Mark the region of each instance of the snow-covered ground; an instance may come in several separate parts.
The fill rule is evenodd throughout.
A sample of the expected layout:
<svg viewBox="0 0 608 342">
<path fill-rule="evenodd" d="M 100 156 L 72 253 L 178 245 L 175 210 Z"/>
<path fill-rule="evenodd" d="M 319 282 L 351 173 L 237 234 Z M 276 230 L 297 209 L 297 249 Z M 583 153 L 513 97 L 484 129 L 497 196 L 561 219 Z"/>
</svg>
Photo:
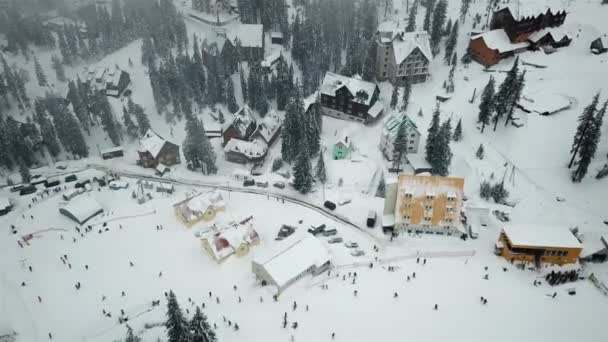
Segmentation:
<svg viewBox="0 0 608 342">
<path fill-rule="evenodd" d="M 165 316 L 164 291 L 175 290 L 183 309 L 205 303 L 205 313 L 218 328 L 219 341 L 287 341 L 292 334 L 297 341 L 329 340 L 332 331 L 340 341 L 399 340 L 507 340 L 602 341 L 607 331 L 603 323 L 608 301 L 587 279 L 556 287 L 532 285 L 547 272 L 521 271 L 492 254 L 502 224 L 492 217 L 489 227 L 480 227 L 480 238 L 466 241 L 439 236 L 400 236 L 392 242 L 376 228 L 358 230 L 308 207 L 266 195 L 239 192 L 242 182 L 230 177 L 235 170 L 248 170 L 250 166 L 225 162 L 218 138 L 212 142 L 218 157 L 219 175 L 206 177 L 178 166 L 166 177 L 192 184 L 204 182 L 236 189 L 222 192 L 228 207 L 211 223 L 238 220 L 253 214 L 255 229 L 261 234 L 261 243 L 243 257 L 232 256 L 220 266 L 207 255 L 192 232 L 206 225 L 202 222 L 188 229 L 175 216 L 172 206 L 190 193 L 207 189 L 194 185 L 178 185 L 175 195 L 154 194 L 154 199 L 140 206 L 131 196 L 136 180 L 127 178 L 131 186 L 126 190 L 95 189 L 87 194 L 98 199 L 107 213 L 90 222 L 100 224 L 108 220 L 107 230 L 98 224 L 82 236 L 75 230 L 75 224 L 57 211 L 63 200 L 59 193 L 33 203 L 30 196 L 21 197 L 3 188 L 0 195 L 17 201 L 14 212 L 0 218 L 0 333 L 18 331 L 20 341 L 45 341 L 49 332 L 59 341 L 113 341 L 124 336 L 125 328 L 117 322 L 122 308 L 133 328 L 146 342 L 165 338 L 164 327 L 145 329 L 145 325 L 162 323 Z M 602 221 L 608 219 L 608 181 L 593 178 L 608 154 L 608 125 L 604 124 L 596 157 L 584 182 L 572 184 L 566 164 L 578 116 L 597 91 L 607 94 L 608 55 L 591 55 L 588 44 L 607 29 L 608 8 L 595 1 L 558 2 L 569 6 L 565 28 L 573 34 L 573 43 L 549 56 L 537 51 L 520 54 L 522 61 L 548 66 L 543 69 L 527 66 L 527 89 L 563 95 L 572 100 L 572 107 L 549 117 L 517 111 L 522 128 L 503 127 L 480 134 L 476 125 L 480 94 L 491 75 L 501 82 L 504 73 L 484 71 L 481 65 L 457 66 L 455 92 L 448 102 L 441 104 L 442 119 L 463 120 L 463 141 L 451 143 L 454 154 L 450 174 L 465 178 L 465 195 L 479 207 L 500 207 L 478 198 L 480 180 L 505 178 L 515 208 L 506 207 L 515 223 L 579 227 L 584 236 L 608 233 Z M 365 125 L 324 117 L 322 139 L 329 182 L 305 197 L 290 189 L 255 189 L 280 194 L 320 207 L 325 200 L 351 199 L 351 203 L 339 206 L 334 213 L 363 228 L 368 210 L 382 211 L 383 200 L 373 196 L 381 174 L 392 177 L 378 147 L 382 122 Z M 344 241 L 357 241 L 366 255 L 355 259 L 342 244 L 328 245 L 336 266 L 330 276 L 305 277 L 272 302 L 272 289 L 258 286 L 250 269 L 254 255 L 272 247 L 280 224 L 296 225 L 301 230 L 322 223 L 336 227 Z M 134 101 L 145 107 L 155 132 L 180 145 L 184 138 L 184 122 L 169 122 L 156 111 L 138 40 L 89 66 L 120 66 L 131 74 Z M 436 95 L 449 72 L 441 53 L 431 64 L 431 80 L 414 86 L 407 112 L 422 132 L 421 154 Z M 153 172 L 135 166 L 137 142 L 125 142 L 125 158 L 103 161 L 95 154 L 112 144 L 98 128 L 88 138 L 92 158 L 68 163 L 70 170 L 60 171 L 51 166 L 36 171 L 48 175 L 86 169 L 89 162 L 112 170 L 153 176 Z M 333 145 L 345 130 L 356 148 L 350 160 L 332 160 Z M 188 32 L 203 37 L 212 27 L 194 19 L 187 19 Z M 463 55 L 471 30 L 471 16 L 461 28 L 457 53 Z M 51 228 L 36 235 L 28 247 L 20 248 L 16 241 L 22 236 Z M 607 264 L 587 265 L 581 275 L 608 271 Z M 283 312 L 300 325 L 297 330 L 281 328 Z M 388 107 L 392 86 L 381 82 L 381 101 Z M 32 62 L 9 56 L 9 64 L 17 63 L 34 75 Z M 53 71 L 47 73 L 59 95 L 65 93 L 68 85 L 57 83 Z M 49 89 L 38 87 L 34 79 L 27 84 L 33 98 Z M 50 71 L 50 51 L 37 53 L 42 65 Z M 449 0 L 449 17 L 456 18 L 461 3 Z M 491 70 L 508 70 L 514 59 L 504 60 Z M 394 1 L 399 14 L 387 19 L 404 18 L 403 1 Z M 260 177 L 271 181 L 288 180 L 268 171 Z M 237 73 L 233 77 L 238 102 L 243 103 Z M 198 113 L 205 123 L 215 122 L 206 108 Z M 280 155 L 280 140 L 269 150 L 269 159 Z M 485 158 L 479 161 L 474 154 L 481 142 L 485 148 Z M 470 13 L 484 13 L 485 3 L 477 1 Z M 282 48 L 266 40 L 266 55 Z M 123 112 L 121 100 L 111 100 L 117 116 Z M 237 333 L 224 322 L 224 316 L 241 327 Z M 77 173 L 81 179 L 101 173 L 91 170 Z M 84 64 L 66 71 L 74 77 Z M 422 24 L 425 11 L 421 6 L 417 23 Z M 570 286 L 578 290 L 574 297 L 565 292 Z M 151 307 L 152 300 L 161 299 L 161 307 Z M 67 254 L 71 269 L 59 259 Z M 481 295 L 489 300 L 487 306 L 480 303 Z M 103 317 L 102 310 L 111 312 L 112 318 Z M 16 225 L 18 233 L 12 235 L 10 225 Z M 477 96 L 473 103 L 469 102 L 475 88 Z M 298 302 L 298 310 L 292 311 L 292 301 Z M 357 272 L 356 285 L 351 274 Z"/>
</svg>

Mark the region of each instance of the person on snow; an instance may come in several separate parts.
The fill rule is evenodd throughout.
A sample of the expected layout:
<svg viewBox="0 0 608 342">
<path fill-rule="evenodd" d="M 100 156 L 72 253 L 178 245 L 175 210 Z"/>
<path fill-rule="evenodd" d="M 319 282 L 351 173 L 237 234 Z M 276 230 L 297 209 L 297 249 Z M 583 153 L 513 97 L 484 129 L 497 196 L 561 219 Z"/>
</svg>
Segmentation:
<svg viewBox="0 0 608 342">
<path fill-rule="evenodd" d="M 237 323 L 235 323 L 234 328 L 235 331 L 238 331 L 239 329 L 239 327 Z"/>
<path fill-rule="evenodd" d="M 297 304 L 295 300 L 293 303 L 293 310 L 294 312 L 297 308 Z"/>
<path fill-rule="evenodd" d="M 297 329 L 298 325 L 298 323 L 297 322 L 293 322 L 292 327 L 293 329 Z"/>
<path fill-rule="evenodd" d="M 438 310 L 438 304 L 435 304 L 434 309 L 434 310 Z"/>
<path fill-rule="evenodd" d="M 394 298 L 397 298 L 398 297 L 398 293 L 396 291 L 394 294 Z"/>
<path fill-rule="evenodd" d="M 335 339 L 335 332 L 332 332 L 331 337 L 333 339 Z"/>
<path fill-rule="evenodd" d="M 358 291 L 356 290 L 354 290 L 354 296 L 357 297 Z"/>
</svg>

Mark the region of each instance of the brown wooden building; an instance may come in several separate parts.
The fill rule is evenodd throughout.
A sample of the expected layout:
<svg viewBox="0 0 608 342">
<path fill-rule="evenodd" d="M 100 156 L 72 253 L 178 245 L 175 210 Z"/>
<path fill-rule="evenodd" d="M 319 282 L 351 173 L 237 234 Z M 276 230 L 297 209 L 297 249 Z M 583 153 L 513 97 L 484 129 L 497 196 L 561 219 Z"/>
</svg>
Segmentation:
<svg viewBox="0 0 608 342">
<path fill-rule="evenodd" d="M 490 30 L 500 29 L 504 29 L 510 40 L 515 43 L 520 42 L 525 42 L 531 33 L 547 28 L 560 26 L 564 23 L 567 14 L 564 10 L 551 8 L 539 8 L 536 1 L 524 0 L 515 1 L 511 4 L 498 8 L 493 14 L 490 26 Z"/>
<path fill-rule="evenodd" d="M 175 165 L 180 163 L 180 157 L 179 146 L 166 140 L 151 129 L 149 129 L 140 141 L 140 147 L 138 151 L 139 157 L 139 164 L 144 167 L 149 168 L 155 168 L 160 164 L 167 166 Z"/>
<path fill-rule="evenodd" d="M 555 264 L 560 265 L 576 263 L 579 256 L 582 250 L 582 246 L 580 242 L 568 228 L 551 226 L 526 225 L 504 227 L 500 233 L 498 241 L 495 246 L 495 253 L 512 262 L 517 261 L 534 264 L 538 266 L 542 264 Z"/>
<path fill-rule="evenodd" d="M 257 128 L 257 121 L 252 111 L 248 106 L 245 106 L 235 113 L 232 121 L 228 125 L 224 127 L 222 135 L 223 135 L 223 143 L 224 147 L 231 139 L 236 139 L 248 141 L 252 136 L 255 132 Z"/>
<path fill-rule="evenodd" d="M 469 43 L 469 52 L 472 59 L 487 67 L 497 64 L 501 60 L 509 57 L 528 48 L 530 44 L 528 42 L 512 43 L 506 33 L 503 29 L 498 29 L 472 36 Z"/>
</svg>

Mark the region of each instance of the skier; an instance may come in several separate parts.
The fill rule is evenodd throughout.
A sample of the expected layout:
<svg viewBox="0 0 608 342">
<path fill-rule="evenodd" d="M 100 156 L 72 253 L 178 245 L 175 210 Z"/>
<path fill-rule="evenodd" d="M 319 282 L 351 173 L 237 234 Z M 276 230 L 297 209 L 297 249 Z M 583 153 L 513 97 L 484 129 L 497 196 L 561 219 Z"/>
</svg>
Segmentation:
<svg viewBox="0 0 608 342">
<path fill-rule="evenodd" d="M 220 301 L 219 297 L 216 297 L 216 303 L 219 304 L 220 302 Z"/>
<path fill-rule="evenodd" d="M 50 340 L 51 338 L 52 340 L 52 335 L 50 331 L 48 334 Z"/>
<path fill-rule="evenodd" d="M 238 297 L 238 302 L 241 303 L 242 301 L 241 297 L 239 295 Z"/>
<path fill-rule="evenodd" d="M 162 271 L 160 271 L 158 276 L 160 277 L 158 278 L 162 277 Z"/>
<path fill-rule="evenodd" d="M 234 328 L 235 331 L 238 331 L 239 329 L 239 327 L 237 323 L 235 323 Z"/>
<path fill-rule="evenodd" d="M 413 272 L 413 275 L 412 275 L 415 280 L 416 277 L 416 272 Z"/>
<path fill-rule="evenodd" d="M 208 295 L 209 293 L 209 298 L 213 297 L 212 296 L 212 292 L 210 290 L 209 292 Z"/>
<path fill-rule="evenodd" d="M 297 304 L 296 301 L 294 301 L 293 306 L 293 310 L 294 312 L 297 308 Z"/>
<path fill-rule="evenodd" d="M 122 298 L 123 297 L 125 297 L 125 293 L 123 290 L 121 293 Z"/>
<path fill-rule="evenodd" d="M 22 287 L 25 287 L 26 285 L 25 281 L 24 283 L 23 281 L 21 284 Z"/>
<path fill-rule="evenodd" d="M 423 259 L 423 265 L 426 265 L 426 259 L 427 258 Z"/>
<path fill-rule="evenodd" d="M 41 303 L 42 301 L 41 297 L 39 296 L 37 297 L 39 302 Z"/>
<path fill-rule="evenodd" d="M 555 298 L 557 294 L 555 291 L 554 294 L 553 293 L 552 298 Z"/>
<path fill-rule="evenodd" d="M 298 323 L 297 322 L 293 322 L 292 327 L 293 329 L 297 329 L 298 325 Z"/>
<path fill-rule="evenodd" d="M 397 298 L 398 297 L 398 293 L 396 291 L 394 294 L 394 298 Z"/>
<path fill-rule="evenodd" d="M 438 310 L 438 304 L 435 304 L 434 309 L 434 310 Z"/>
<path fill-rule="evenodd" d="M 333 339 L 335 339 L 335 332 L 332 332 L 331 337 Z"/>
<path fill-rule="evenodd" d="M 102 301 L 105 301 L 106 297 L 105 295 L 102 295 Z"/>
<path fill-rule="evenodd" d="M 233 285 L 234 292 L 235 291 L 237 290 L 237 286 L 235 285 Z"/>
<path fill-rule="evenodd" d="M 30 272 L 34 271 L 33 270 L 31 266 L 28 266 Z"/>
<path fill-rule="evenodd" d="M 88 270 L 88 265 L 85 265 L 85 269 Z"/>
<path fill-rule="evenodd" d="M 410 280 L 410 276 L 407 276 L 407 282 L 411 281 Z"/>
<path fill-rule="evenodd" d="M 488 280 L 489 280 L 489 275 L 487 274 L 485 274 L 483 278 L 483 279 Z"/>
<path fill-rule="evenodd" d="M 354 290 L 354 296 L 357 297 L 358 291 L 356 290 Z"/>
<path fill-rule="evenodd" d="M 310 306 L 306 305 L 306 311 L 309 311 L 309 307 Z"/>
<path fill-rule="evenodd" d="M 260 303 L 263 303 L 263 298 L 261 295 L 259 298 Z"/>
<path fill-rule="evenodd" d="M 134 265 L 134 264 L 131 260 L 129 263 L 132 268 Z"/>
</svg>

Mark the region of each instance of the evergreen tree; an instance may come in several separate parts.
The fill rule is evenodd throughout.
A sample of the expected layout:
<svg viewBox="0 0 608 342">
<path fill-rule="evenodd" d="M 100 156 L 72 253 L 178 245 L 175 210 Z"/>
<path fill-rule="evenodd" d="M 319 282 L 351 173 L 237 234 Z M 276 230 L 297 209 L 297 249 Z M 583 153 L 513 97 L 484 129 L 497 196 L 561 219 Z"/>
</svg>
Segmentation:
<svg viewBox="0 0 608 342">
<path fill-rule="evenodd" d="M 395 109 L 398 102 L 399 90 L 397 86 L 395 85 L 393 85 L 393 89 L 391 97 L 390 106 L 391 109 Z"/>
<path fill-rule="evenodd" d="M 431 29 L 430 36 L 430 42 L 432 51 L 434 55 L 437 55 L 439 51 L 439 44 L 442 38 L 444 29 L 443 28 L 446 20 L 447 10 L 447 0 L 440 0 L 435 7 L 433 13 Z"/>
<path fill-rule="evenodd" d="M 384 174 L 382 174 L 381 178 L 376 191 L 376 197 L 385 198 L 386 194 L 386 184 L 384 176 Z"/>
<path fill-rule="evenodd" d="M 189 327 L 191 338 L 188 342 L 216 342 L 217 340 L 216 336 L 214 331 L 208 322 L 206 316 L 198 306 L 189 324 Z"/>
<path fill-rule="evenodd" d="M 500 87 L 493 100 L 494 104 L 495 114 L 493 118 L 494 124 L 493 130 L 496 131 L 498 121 L 506 114 L 510 112 L 510 107 L 515 105 L 515 94 L 517 91 L 517 84 L 519 72 L 519 57 L 517 57 L 512 67 Z"/>
<path fill-rule="evenodd" d="M 476 152 L 476 157 L 481 160 L 483 160 L 484 156 L 484 149 L 483 144 L 480 144 Z"/>
<path fill-rule="evenodd" d="M 165 325 L 167 332 L 168 342 L 187 342 L 190 338 L 190 334 L 188 328 L 188 323 L 186 319 L 183 314 L 175 295 L 171 289 L 168 296 L 167 311 L 167 319 Z"/>
<path fill-rule="evenodd" d="M 295 159 L 299 152 L 301 147 L 301 142 L 305 137 L 302 129 L 303 115 L 303 108 L 299 105 L 301 102 L 299 88 L 297 85 L 294 96 L 289 101 L 285 109 L 285 118 L 282 131 L 281 130 L 282 142 L 281 153 L 283 160 L 289 163 Z"/>
<path fill-rule="evenodd" d="M 0 165 L 1 165 L 11 170 L 13 166 L 13 162 L 11 158 L 11 149 L 10 142 L 8 138 L 7 130 L 4 118 L 1 114 L 0 117 Z"/>
<path fill-rule="evenodd" d="M 307 147 L 311 157 L 315 156 L 320 150 L 320 129 L 317 123 L 316 117 L 313 115 L 306 115 L 304 112 L 304 103 L 300 100 L 297 105 L 301 111 L 304 124 L 304 135 L 306 138 Z"/>
<path fill-rule="evenodd" d="M 580 182 L 584 177 L 588 171 L 588 167 L 596 152 L 601 134 L 601 127 L 608 102 L 607 101 L 598 112 L 597 107 L 599 100 L 599 93 L 594 96 L 591 104 L 587 106 L 579 118 L 579 125 L 576 132 L 571 152 L 573 156 L 569 165 L 569 169 L 573 164 L 576 166 L 572 173 L 572 182 Z M 578 161 L 574 162 L 578 155 Z"/>
<path fill-rule="evenodd" d="M 53 120 L 58 137 L 66 151 L 67 151 L 78 157 L 88 157 L 88 148 L 79 126 L 76 118 L 66 107 L 63 99 L 52 96 L 46 96 L 45 101 L 47 109 Z"/>
<path fill-rule="evenodd" d="M 427 137 L 425 149 L 426 155 L 426 160 L 432 165 L 434 165 L 437 158 L 437 153 L 438 139 L 437 137 L 439 133 L 440 127 L 440 115 L 439 106 L 437 105 L 433 113 L 431 124 L 429 127 Z"/>
<path fill-rule="evenodd" d="M 458 21 L 456 21 L 452 28 L 451 32 L 447 41 L 446 42 L 444 61 L 445 64 L 449 65 L 452 60 L 452 56 L 455 50 L 457 43 L 458 36 L 459 30 L 459 26 Z"/>
<path fill-rule="evenodd" d="M 306 144 L 299 147 L 299 152 L 296 159 L 296 162 L 293 168 L 294 179 L 293 183 L 293 187 L 301 193 L 306 194 L 311 190 L 314 179 L 313 179 L 311 166 L 309 152 Z"/>
<path fill-rule="evenodd" d="M 453 93 L 455 88 L 454 81 L 454 77 L 456 65 L 456 64 L 457 63 L 453 63 L 451 68 L 449 72 L 448 80 L 444 82 L 444 87 L 446 91 L 446 93 Z M 454 59 L 453 57 L 454 62 L 456 62 L 456 54 L 454 54 Z"/>
<path fill-rule="evenodd" d="M 471 1 L 472 0 L 462 0 L 461 4 L 460 13 L 460 18 L 463 23 L 464 23 L 470 7 Z"/>
<path fill-rule="evenodd" d="M 368 49 L 366 57 L 363 66 L 363 71 L 362 78 L 367 81 L 372 82 L 375 80 L 376 68 L 376 64 L 377 44 L 371 39 L 368 43 Z"/>
<path fill-rule="evenodd" d="M 454 141 L 461 141 L 462 137 L 462 119 L 460 118 L 454 131 L 453 137 L 452 137 Z"/>
<path fill-rule="evenodd" d="M 285 110 L 290 94 L 292 86 L 292 80 L 290 76 L 289 77 L 288 67 L 282 55 L 278 61 L 277 68 L 277 93 L 276 97 L 277 101 L 277 110 Z"/>
<path fill-rule="evenodd" d="M 35 55 L 34 57 L 35 71 L 39 86 L 44 87 L 48 85 L 47 79 L 43 69 L 40 64 L 38 59 Z"/>
<path fill-rule="evenodd" d="M 65 26 L 64 29 L 58 32 L 58 38 L 60 51 L 62 55 L 63 59 L 63 62 L 66 64 L 71 65 L 73 61 L 73 57 L 71 51 L 68 46 L 66 39 L 65 30 Z"/>
<path fill-rule="evenodd" d="M 490 120 L 493 110 L 494 112 L 494 105 L 493 101 L 494 97 L 494 78 L 490 77 L 489 81 L 484 90 L 481 97 L 481 102 L 479 106 L 480 111 L 478 115 L 478 122 L 482 123 L 481 133 L 483 133 L 486 125 L 490 124 Z"/>
<path fill-rule="evenodd" d="M 138 104 L 133 102 L 130 97 L 127 104 L 129 113 L 134 115 L 137 122 L 137 125 L 139 129 L 139 134 L 143 136 L 151 127 L 148 117 L 143 107 Z"/>
<path fill-rule="evenodd" d="M 225 120 L 223 112 L 220 110 L 218 110 L 218 120 L 220 124 L 224 124 L 225 122 Z"/>
<path fill-rule="evenodd" d="M 34 118 L 40 127 L 40 132 L 43 140 L 48 150 L 52 157 L 56 157 L 60 151 L 60 146 L 56 136 L 55 128 L 52 122 L 48 116 L 45 107 L 43 103 L 40 99 L 36 99 L 34 109 L 35 107 L 35 113 Z"/>
<path fill-rule="evenodd" d="M 248 87 L 247 82 L 246 82 L 244 74 L 244 69 L 241 68 L 239 72 L 241 87 L 243 102 L 245 102 L 245 104 L 248 100 L 248 91 L 247 93 Z"/>
<path fill-rule="evenodd" d="M 52 67 L 55 71 L 57 79 L 60 82 L 64 82 L 68 79 L 66 79 L 65 70 L 63 63 L 59 58 L 58 56 L 54 55 L 53 55 L 51 60 L 52 62 Z"/>
<path fill-rule="evenodd" d="M 316 180 L 323 184 L 325 184 L 327 180 L 327 176 L 323 153 L 320 153 L 319 156 L 317 164 L 315 168 L 315 174 Z"/>
<path fill-rule="evenodd" d="M 414 0 L 412 5 L 409 11 L 408 18 L 408 22 L 406 28 L 406 32 L 414 32 L 416 29 L 416 20 L 418 5 L 418 0 Z"/>
<path fill-rule="evenodd" d="M 433 10 L 435 4 L 435 0 L 426 0 L 426 8 L 424 20 L 423 25 L 423 30 L 427 32 L 430 32 L 431 26 L 431 22 Z"/>
<path fill-rule="evenodd" d="M 125 106 L 123 106 L 123 124 L 127 132 L 127 135 L 134 139 L 138 137 L 138 135 L 139 137 L 138 128 L 133 121 L 129 112 Z"/>
<path fill-rule="evenodd" d="M 142 64 L 149 67 L 154 63 L 155 63 L 156 57 L 156 56 L 152 39 L 150 36 L 143 38 L 143 41 L 141 49 L 142 49 Z"/>
<path fill-rule="evenodd" d="M 231 78 L 229 76 L 226 80 L 226 95 L 228 110 L 232 113 L 234 113 L 238 111 L 239 107 L 237 103 L 234 91 L 234 86 Z"/>
<path fill-rule="evenodd" d="M 6 120 L 6 129 L 7 139 L 10 145 L 9 150 L 10 148 L 11 153 L 16 161 L 20 160 L 20 163 L 24 164 L 28 167 L 32 166 L 34 162 L 34 157 L 33 152 L 30 146 L 26 141 L 25 136 L 21 134 L 20 123 L 13 119 L 10 115 Z"/>
<path fill-rule="evenodd" d="M 82 126 L 85 131 L 90 135 L 90 124 L 89 113 L 87 108 L 80 97 L 80 93 L 74 81 L 69 81 L 68 86 L 68 90 L 67 99 L 71 102 L 74 113 L 78 119 Z"/>
<path fill-rule="evenodd" d="M 525 84 L 525 80 L 526 70 L 518 76 L 516 81 L 514 85 L 514 89 L 511 95 L 509 109 L 507 113 L 507 117 L 505 121 L 505 127 L 512 121 L 512 117 L 517 104 L 520 100 L 522 95 Z"/>
<path fill-rule="evenodd" d="M 124 342 L 141 342 L 141 338 L 140 338 L 136 335 L 133 333 L 133 329 L 128 325 L 127 326 L 127 334 L 125 338 Z"/>
<path fill-rule="evenodd" d="M 452 31 L 452 22 L 451 18 L 449 18 L 446 24 L 445 31 L 444 29 L 443 35 L 446 36 L 450 36 Z"/>
<path fill-rule="evenodd" d="M 205 174 L 213 174 L 217 173 L 216 160 L 216 155 L 205 133 L 204 125 L 201 120 L 191 115 L 186 123 L 186 137 L 183 143 L 183 151 L 185 159 L 187 160 L 193 169 L 201 168 Z"/>
<path fill-rule="evenodd" d="M 108 135 L 110 139 L 115 146 L 119 146 L 121 142 L 120 131 L 118 122 L 116 122 L 114 114 L 110 104 L 107 98 L 103 93 L 100 92 L 95 95 L 95 100 L 97 111 L 97 115 L 100 117 L 102 126 Z"/>
<path fill-rule="evenodd" d="M 21 177 L 22 183 L 25 184 L 29 184 L 31 179 L 31 174 L 29 168 L 24 164 L 26 163 L 21 162 L 20 165 L 19 170 Z"/>
<path fill-rule="evenodd" d="M 437 151 L 437 158 L 432 166 L 436 173 L 442 176 L 447 176 L 449 173 L 449 168 L 451 161 L 453 155 L 450 148 L 450 143 L 452 134 L 450 120 L 448 120 L 442 125 L 437 137 L 437 144 L 438 142 Z"/>
<path fill-rule="evenodd" d="M 407 127 L 406 120 L 402 120 L 398 128 L 396 137 L 393 143 L 394 148 L 393 149 L 393 157 L 394 167 L 398 170 L 400 170 L 403 159 L 407 154 L 408 142 L 407 131 Z"/>
<path fill-rule="evenodd" d="M 405 81 L 404 82 L 404 86 L 401 111 L 403 113 L 407 112 L 406 111 L 409 103 L 409 99 L 411 94 L 411 88 L 410 79 L 406 77 Z"/>
</svg>

